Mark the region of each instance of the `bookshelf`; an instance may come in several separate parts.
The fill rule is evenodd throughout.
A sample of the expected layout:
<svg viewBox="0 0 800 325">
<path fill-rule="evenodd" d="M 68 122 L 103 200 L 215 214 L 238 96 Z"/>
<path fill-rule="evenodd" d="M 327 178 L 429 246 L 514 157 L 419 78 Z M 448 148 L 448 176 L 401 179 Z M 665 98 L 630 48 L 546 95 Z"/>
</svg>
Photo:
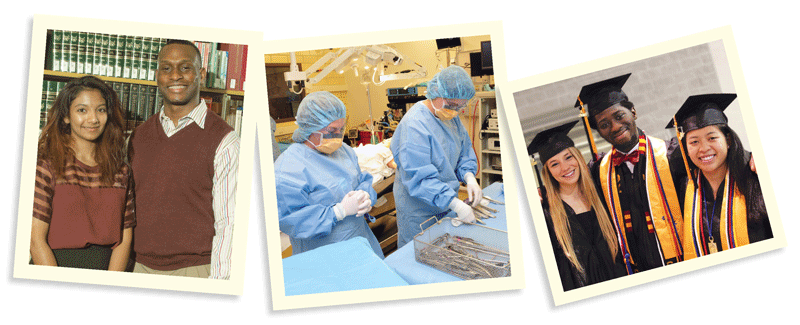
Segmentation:
<svg viewBox="0 0 800 325">
<path fill-rule="evenodd" d="M 68 81 L 87 75 L 92 75 L 106 82 L 116 91 L 121 101 L 126 119 L 126 133 L 130 133 L 137 126 L 159 111 L 162 104 L 161 96 L 158 92 L 155 77 L 157 66 L 157 56 L 161 48 L 168 43 L 169 39 L 128 35 L 116 35 L 76 31 L 48 30 L 42 89 L 42 104 L 40 118 L 40 130 L 46 122 L 48 112 L 60 91 Z M 241 122 L 243 107 L 247 49 L 247 45 L 193 41 L 200 51 L 202 63 L 207 72 L 205 85 L 201 85 L 200 96 L 210 109 L 222 117 L 241 135 Z"/>
</svg>

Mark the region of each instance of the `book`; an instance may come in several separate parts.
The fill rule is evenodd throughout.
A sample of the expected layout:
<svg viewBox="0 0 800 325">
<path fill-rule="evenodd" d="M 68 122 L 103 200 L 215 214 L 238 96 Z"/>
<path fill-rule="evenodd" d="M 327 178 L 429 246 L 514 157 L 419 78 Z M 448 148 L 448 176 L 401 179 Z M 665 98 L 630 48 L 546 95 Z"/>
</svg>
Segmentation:
<svg viewBox="0 0 800 325">
<path fill-rule="evenodd" d="M 132 56 L 130 70 L 130 79 L 140 79 L 139 76 L 141 60 L 142 50 L 142 37 L 138 36 L 134 36 L 133 39 Z"/>
<path fill-rule="evenodd" d="M 76 69 L 75 73 L 81 74 L 85 74 L 86 48 L 86 32 L 73 32 L 77 34 L 77 45 L 76 52 L 74 55 L 76 62 Z"/>
<path fill-rule="evenodd" d="M 61 51 L 61 41 L 63 33 L 61 30 L 53 30 L 51 36 L 49 34 L 47 47 L 48 49 L 46 57 L 45 69 L 53 71 L 60 71 Z"/>
<path fill-rule="evenodd" d="M 117 35 L 115 45 L 114 68 L 113 77 L 122 78 L 123 74 L 124 60 L 124 50 L 126 39 L 126 37 L 121 35 Z"/>
<path fill-rule="evenodd" d="M 159 110 L 158 101 L 157 103 L 158 98 L 157 97 L 158 91 L 156 86 L 149 86 L 148 89 L 149 107 L 147 113 L 147 114 L 144 119 L 147 120 Z"/>
<path fill-rule="evenodd" d="M 86 33 L 86 47 L 84 69 L 84 74 L 97 74 L 94 66 L 95 44 L 95 33 Z"/>
<path fill-rule="evenodd" d="M 75 73 L 77 72 L 78 50 L 78 32 L 69 32 L 70 36 L 69 41 L 69 51 L 67 60 L 68 62 L 68 68 L 67 72 Z M 65 36 L 66 38 L 66 33 Z"/>
<path fill-rule="evenodd" d="M 103 76 L 108 76 L 109 56 L 109 50 L 110 34 L 101 34 L 100 39 L 101 40 L 100 47 L 100 59 L 98 71 L 98 75 Z"/>
<path fill-rule="evenodd" d="M 124 36 L 125 40 L 123 50 L 124 48 L 124 53 L 123 57 L 124 59 L 122 67 L 122 78 L 132 79 L 132 66 L 134 47 L 134 36 Z"/>
<path fill-rule="evenodd" d="M 237 133 L 237 135 L 241 138 L 242 119 L 243 117 L 243 107 L 240 106 L 236 108 L 235 119 L 234 129 Z"/>
</svg>

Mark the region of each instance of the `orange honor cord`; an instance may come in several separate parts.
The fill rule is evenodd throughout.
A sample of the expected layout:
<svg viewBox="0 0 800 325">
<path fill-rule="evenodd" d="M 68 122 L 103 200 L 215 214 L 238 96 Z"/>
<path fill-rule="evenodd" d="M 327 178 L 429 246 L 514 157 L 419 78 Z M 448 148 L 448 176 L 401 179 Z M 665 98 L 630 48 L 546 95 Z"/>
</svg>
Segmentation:
<svg viewBox="0 0 800 325">
<path fill-rule="evenodd" d="M 598 153 L 589 122 L 587 113 L 584 107 L 584 104 L 579 96 L 577 99 L 580 105 L 581 116 L 584 122 L 585 131 L 586 131 L 592 151 L 593 157 L 596 160 L 598 157 Z"/>
<path fill-rule="evenodd" d="M 680 127 L 678 125 L 677 120 L 674 115 L 673 118 L 673 122 L 675 127 L 676 133 L 676 135 L 678 139 L 679 145 L 682 155 L 684 166 L 688 177 L 692 176 L 690 170 L 686 156 L 686 151 L 683 145 L 683 144 L 682 140 L 685 135 L 680 131 Z"/>
</svg>

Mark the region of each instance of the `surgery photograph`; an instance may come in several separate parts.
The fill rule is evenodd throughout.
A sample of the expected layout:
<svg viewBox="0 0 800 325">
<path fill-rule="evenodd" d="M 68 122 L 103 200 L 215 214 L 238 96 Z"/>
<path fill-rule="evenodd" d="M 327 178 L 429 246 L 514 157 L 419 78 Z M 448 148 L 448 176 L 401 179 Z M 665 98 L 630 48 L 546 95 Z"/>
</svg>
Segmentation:
<svg viewBox="0 0 800 325">
<path fill-rule="evenodd" d="M 511 277 L 511 271 L 493 64 L 493 40 L 490 34 L 277 53 L 265 55 L 274 166 L 278 216 L 267 216 L 267 223 L 278 223 L 280 232 L 268 232 L 267 236 L 280 236 L 284 291 L 289 296 Z"/>
<path fill-rule="evenodd" d="M 748 98 L 728 30 L 717 30 L 685 40 L 658 45 L 656 49 L 618 55 L 623 63 L 583 69 L 586 73 L 548 82 L 543 79 L 511 82 L 510 98 L 518 114 L 531 168 L 524 168 L 535 182 L 526 182 L 530 205 L 540 204 L 543 214 L 532 213 L 552 292 L 557 305 L 703 267 L 767 251 L 785 245 L 782 230 L 771 226 L 780 223 L 761 145 L 753 140 L 758 138 Z"/>
<path fill-rule="evenodd" d="M 60 280 L 58 270 L 81 276 L 73 270 L 104 270 L 100 278 L 134 274 L 140 279 L 169 282 L 179 277 L 230 282 L 233 273 L 234 230 L 243 121 L 245 65 L 248 45 L 193 38 L 155 37 L 144 26 L 135 33 L 71 27 L 68 21 L 60 27 L 44 29 L 33 38 L 40 49 L 38 64 L 41 71 L 36 88 L 40 94 L 35 113 L 35 131 L 27 130 L 26 144 L 35 150 L 23 166 L 36 170 L 21 182 L 34 187 L 22 189 L 21 197 L 33 196 L 30 206 L 20 205 L 20 225 L 30 226 L 29 241 L 24 241 L 27 267 L 18 275 L 27 276 L 49 271 Z M 60 20 L 42 18 L 43 22 L 56 24 Z M 135 286 L 134 280 L 114 283 Z M 188 290 L 203 291 L 203 285 Z M 168 286 L 151 284 L 164 289 Z"/>
</svg>

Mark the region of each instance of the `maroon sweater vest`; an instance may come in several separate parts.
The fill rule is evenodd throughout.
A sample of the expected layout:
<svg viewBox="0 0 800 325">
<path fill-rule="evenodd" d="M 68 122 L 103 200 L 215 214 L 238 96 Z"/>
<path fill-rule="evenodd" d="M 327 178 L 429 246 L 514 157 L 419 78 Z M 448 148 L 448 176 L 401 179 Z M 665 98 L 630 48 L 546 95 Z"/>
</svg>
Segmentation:
<svg viewBox="0 0 800 325">
<path fill-rule="evenodd" d="M 185 267 L 209 264 L 214 230 L 213 196 L 214 156 L 220 141 L 233 129 L 213 112 L 208 110 L 204 129 L 193 123 L 168 138 L 164 132 L 157 113 L 135 130 L 131 137 L 131 149 L 130 154 L 135 186 L 135 202 L 137 225 L 134 231 L 134 250 L 137 262 L 157 270 L 174 270 Z"/>
</svg>

